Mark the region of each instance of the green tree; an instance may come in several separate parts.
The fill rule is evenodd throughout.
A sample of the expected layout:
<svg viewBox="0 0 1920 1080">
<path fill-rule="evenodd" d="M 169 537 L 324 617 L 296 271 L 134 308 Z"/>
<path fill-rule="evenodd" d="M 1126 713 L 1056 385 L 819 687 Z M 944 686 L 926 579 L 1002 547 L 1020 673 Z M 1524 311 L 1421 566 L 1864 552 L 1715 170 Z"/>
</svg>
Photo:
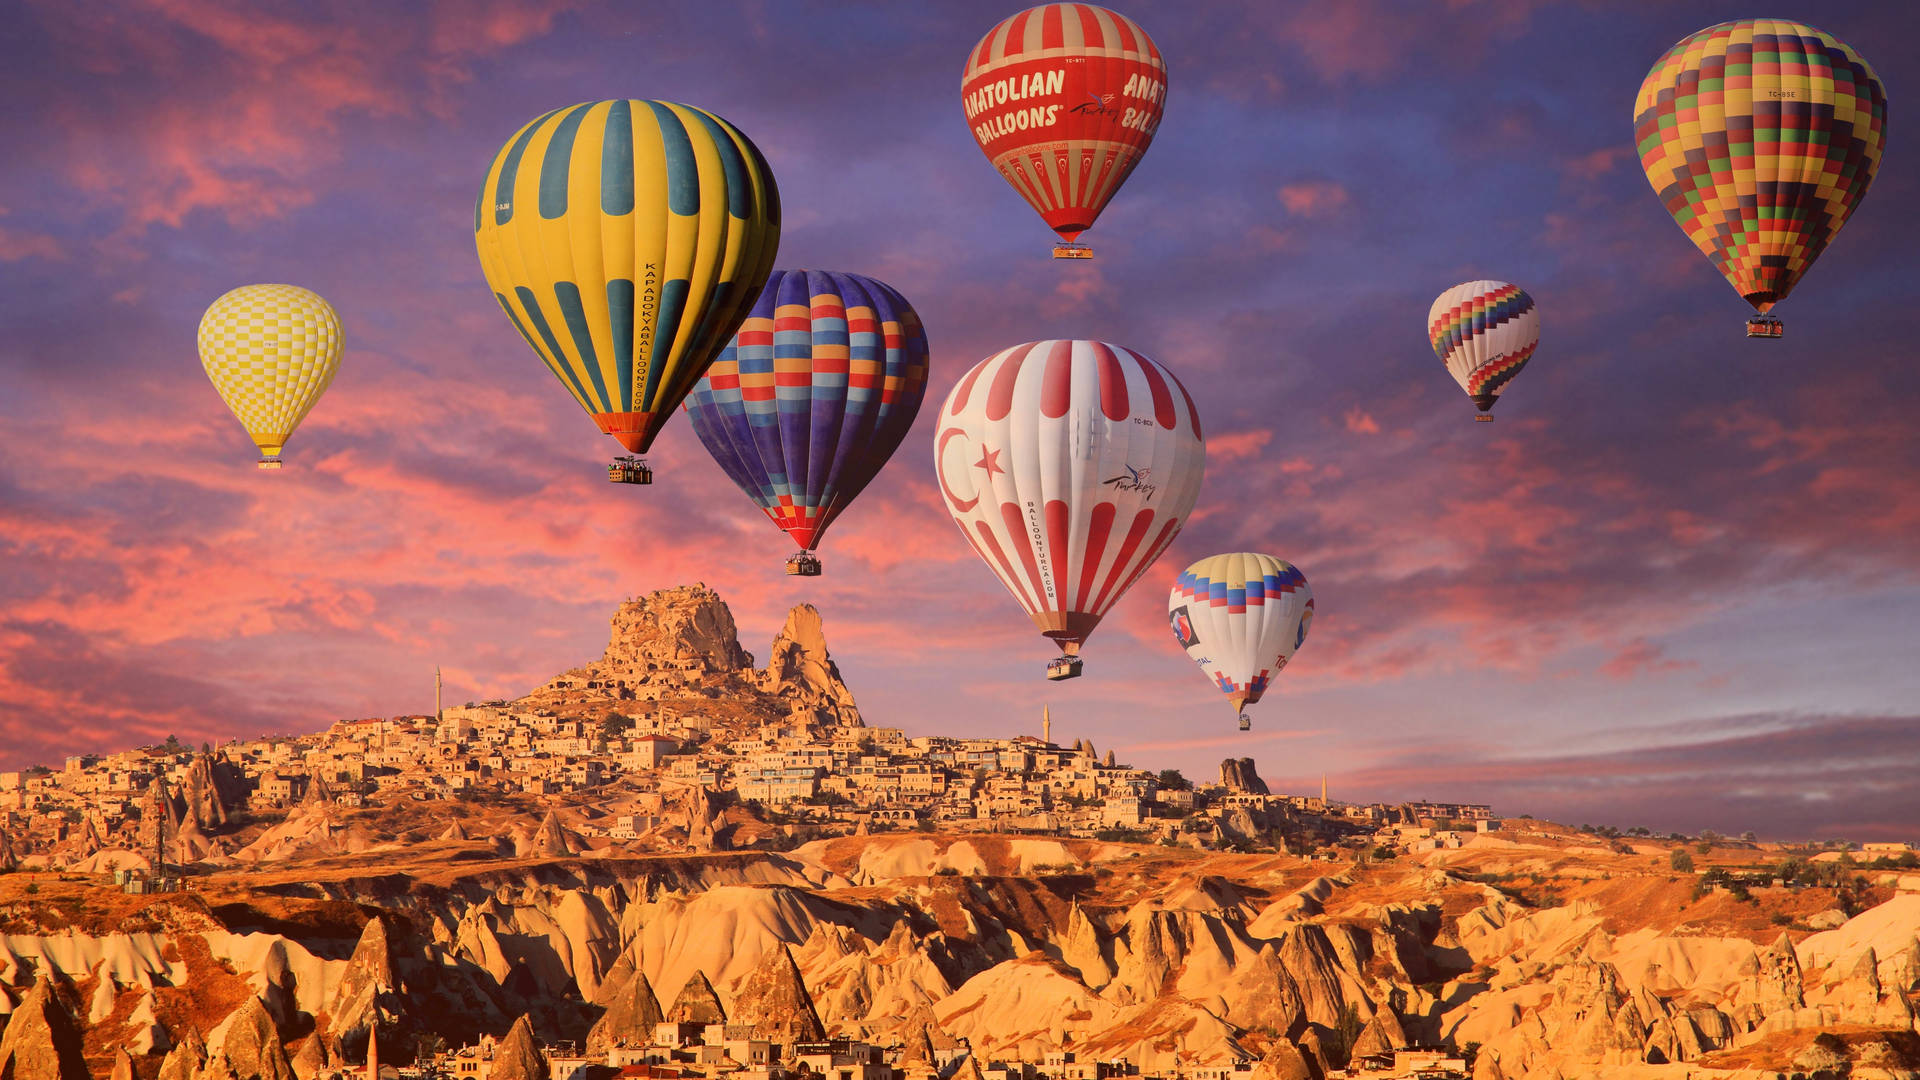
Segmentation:
<svg viewBox="0 0 1920 1080">
<path fill-rule="evenodd" d="M 1354 1004 L 1349 1002 L 1344 1005 L 1327 1043 L 1329 1060 L 1349 1064 L 1353 1047 L 1365 1027 Z"/>
<path fill-rule="evenodd" d="M 1177 769 L 1170 768 L 1161 770 L 1157 776 L 1157 784 L 1162 789 L 1172 791 L 1187 791 L 1192 789 L 1192 783 Z"/>
<path fill-rule="evenodd" d="M 1694 871 L 1695 865 L 1692 855 L 1683 849 L 1675 848 L 1670 853 L 1669 860 L 1670 868 L 1675 871 L 1685 873 L 1690 873 Z"/>
<path fill-rule="evenodd" d="M 599 727 L 602 738 L 612 740 L 621 737 L 635 727 L 635 721 L 630 717 L 620 713 L 610 711 L 601 721 Z"/>
</svg>

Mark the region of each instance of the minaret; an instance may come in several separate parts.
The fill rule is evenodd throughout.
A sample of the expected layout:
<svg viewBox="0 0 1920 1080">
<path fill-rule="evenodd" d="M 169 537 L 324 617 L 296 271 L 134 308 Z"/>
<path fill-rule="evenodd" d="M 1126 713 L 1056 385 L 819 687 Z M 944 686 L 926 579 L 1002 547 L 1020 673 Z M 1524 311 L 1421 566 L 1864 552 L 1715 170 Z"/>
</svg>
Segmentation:
<svg viewBox="0 0 1920 1080">
<path fill-rule="evenodd" d="M 435 680 L 436 722 L 442 721 L 443 717 L 442 694 L 442 678 L 440 669 L 436 664 Z"/>
<path fill-rule="evenodd" d="M 369 1036 L 368 1051 L 366 1060 L 367 1068 L 367 1080 L 379 1080 L 379 1059 L 377 1043 L 377 1016 L 375 1022 L 369 1025 Z"/>
<path fill-rule="evenodd" d="M 1043 743 L 1051 745 L 1050 722 L 1050 709 L 1048 705 L 1043 704 Z"/>
<path fill-rule="evenodd" d="M 1323 774 L 1322 783 L 1322 807 L 1323 811 L 1329 808 L 1328 797 L 1328 787 L 1326 774 Z"/>
</svg>

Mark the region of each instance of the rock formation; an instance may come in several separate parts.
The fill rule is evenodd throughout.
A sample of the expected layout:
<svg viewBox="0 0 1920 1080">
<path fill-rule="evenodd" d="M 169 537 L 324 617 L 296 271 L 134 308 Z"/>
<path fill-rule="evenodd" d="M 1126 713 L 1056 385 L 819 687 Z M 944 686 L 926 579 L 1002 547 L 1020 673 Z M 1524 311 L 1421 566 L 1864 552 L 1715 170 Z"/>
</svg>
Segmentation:
<svg viewBox="0 0 1920 1080">
<path fill-rule="evenodd" d="M 614 996 L 607 1010 L 590 1030 L 586 1045 L 588 1056 L 597 1056 L 610 1048 L 624 1045 L 643 1046 L 652 1040 L 656 1025 L 665 1021 L 665 1015 L 645 974 L 633 971 L 625 984 Z"/>
<path fill-rule="evenodd" d="M 1230 791 L 1236 793 L 1269 794 L 1269 789 L 1256 772 L 1254 760 L 1249 757 L 1223 759 L 1220 769 L 1220 783 Z"/>
<path fill-rule="evenodd" d="M 496 1045 L 488 1080 L 550 1080 L 550 1068 L 534 1034 L 530 1018 L 524 1015 L 516 1020 L 506 1036 Z"/>
<path fill-rule="evenodd" d="M 0 1041 L 0 1076 L 10 1080 L 89 1080 L 89 1072 L 83 1057 L 80 1031 L 73 1016 L 55 993 L 50 981 L 42 976 L 12 1012 Z"/>
<path fill-rule="evenodd" d="M 773 642 L 768 667 L 755 671 L 752 656 L 740 647 L 732 614 L 716 592 L 702 584 L 658 591 L 623 603 L 613 618 L 609 645 L 600 659 L 556 677 L 522 701 L 530 705 L 571 709 L 602 708 L 624 701 L 658 702 L 665 712 L 718 699 L 764 720 L 796 718 L 809 725 L 860 725 L 860 713 L 827 648 L 819 612 L 808 604 L 795 607 Z"/>
<path fill-rule="evenodd" d="M 793 700 L 796 704 L 816 710 L 821 722 L 858 727 L 862 721 L 851 691 L 845 685 L 827 649 L 820 614 L 811 604 L 802 604 L 791 610 L 784 626 L 774 639 L 766 668 L 756 680 L 763 691 Z"/>
<path fill-rule="evenodd" d="M 367 921 L 346 968 L 331 996 L 325 1011 L 329 1019 L 329 1035 L 339 1042 L 358 1042 L 381 1018 L 380 1002 L 383 996 L 391 995 L 398 987 L 385 924 L 379 917 Z"/>
<path fill-rule="evenodd" d="M 783 945 L 778 949 L 769 951 L 760 964 L 741 981 L 734 999 L 733 1022 L 753 1025 L 755 1035 L 786 1046 L 801 1042 L 817 1042 L 826 1039 L 826 1033 L 789 946 Z"/>
<path fill-rule="evenodd" d="M 298 1080 L 272 1017 L 260 998 L 256 996 L 248 999 L 228 1022 L 224 1038 L 200 1075 L 199 1080 Z"/>
<path fill-rule="evenodd" d="M 718 995 L 704 971 L 696 971 L 682 988 L 667 1015 L 667 1019 L 678 1022 L 707 1024 L 727 1022 L 727 1015 Z"/>
</svg>

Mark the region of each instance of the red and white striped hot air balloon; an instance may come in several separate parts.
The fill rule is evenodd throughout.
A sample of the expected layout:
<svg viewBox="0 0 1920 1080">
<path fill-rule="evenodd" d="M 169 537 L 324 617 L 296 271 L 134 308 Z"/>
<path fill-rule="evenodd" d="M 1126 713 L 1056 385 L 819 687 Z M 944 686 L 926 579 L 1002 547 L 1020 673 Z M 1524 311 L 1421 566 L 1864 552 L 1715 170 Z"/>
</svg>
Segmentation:
<svg viewBox="0 0 1920 1080">
<path fill-rule="evenodd" d="M 1165 367 L 1131 349 L 1091 340 L 1053 340 L 1017 345 L 984 360 L 964 375 L 947 397 L 936 424 L 935 464 L 945 504 L 968 541 L 1019 602 L 1042 634 L 1058 643 L 1064 654 L 1049 666 L 1048 678 L 1071 678 L 1080 672 L 1079 649 L 1105 614 L 1167 547 L 1185 522 L 1202 484 L 1205 453 L 1200 421 L 1189 393 Z"/>
<path fill-rule="evenodd" d="M 1154 43 L 1134 21 L 1103 7 L 1082 3 L 1049 3 L 1020 12 L 995 25 L 970 53 L 963 73 L 963 105 L 970 130 L 991 163 L 1067 244 L 1055 250 L 1055 257 L 1090 257 L 1088 249 L 1073 242 L 1096 218 L 1144 155 L 1162 118 L 1166 92 L 1166 65 Z"/>
</svg>

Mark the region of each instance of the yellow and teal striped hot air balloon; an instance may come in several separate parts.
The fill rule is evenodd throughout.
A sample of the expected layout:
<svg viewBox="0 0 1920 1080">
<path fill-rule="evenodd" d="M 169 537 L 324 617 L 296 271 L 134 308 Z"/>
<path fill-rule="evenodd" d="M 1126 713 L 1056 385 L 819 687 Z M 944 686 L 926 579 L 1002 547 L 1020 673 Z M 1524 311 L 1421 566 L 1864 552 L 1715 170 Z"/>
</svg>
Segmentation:
<svg viewBox="0 0 1920 1080">
<path fill-rule="evenodd" d="M 657 101 L 611 100 L 560 108 L 526 124 L 504 145 L 489 169 L 476 206 L 476 240 L 480 261 L 496 299 L 524 338 L 597 424 L 632 453 L 642 453 L 739 327 L 771 272 L 779 238 L 779 201 L 774 179 L 758 149 L 730 123 L 699 108 Z"/>
<path fill-rule="evenodd" d="M 279 469 L 281 451 L 293 432 L 336 376 L 343 343 L 339 316 L 325 299 L 306 289 L 281 283 L 241 286 L 219 297 L 204 314 L 197 331 L 201 361 L 211 382 L 261 452 L 260 469 Z"/>
</svg>

